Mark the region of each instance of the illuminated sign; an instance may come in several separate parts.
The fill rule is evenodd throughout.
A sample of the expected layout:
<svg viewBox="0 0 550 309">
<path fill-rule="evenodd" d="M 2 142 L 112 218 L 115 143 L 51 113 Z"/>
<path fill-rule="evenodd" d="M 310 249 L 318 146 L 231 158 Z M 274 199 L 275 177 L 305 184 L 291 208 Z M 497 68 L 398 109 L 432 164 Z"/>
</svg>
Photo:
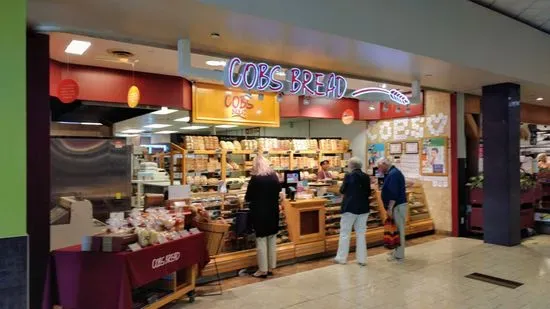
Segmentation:
<svg viewBox="0 0 550 309">
<path fill-rule="evenodd" d="M 224 73 L 224 83 L 226 87 L 234 87 L 249 90 L 272 92 L 284 92 L 288 94 L 312 96 L 331 98 L 341 98 L 346 94 L 347 86 L 347 82 L 345 78 L 334 73 L 325 74 L 304 69 L 295 68 L 287 69 L 284 81 L 276 79 L 276 76 L 284 74 L 281 65 L 270 66 L 265 63 L 260 63 L 244 62 L 238 58 L 232 58 L 226 65 Z"/>
<path fill-rule="evenodd" d="M 227 125 L 265 127 L 279 127 L 280 121 L 280 108 L 275 93 L 266 92 L 261 99 L 257 94 L 249 95 L 244 91 L 234 89 L 229 91 L 223 86 L 195 83 L 193 89 L 192 112 L 192 122 L 222 125 Z"/>
<path fill-rule="evenodd" d="M 352 95 L 354 98 L 360 96 L 364 94 L 374 93 L 385 94 L 389 96 L 390 100 L 401 105 L 409 105 L 410 101 L 408 97 L 404 94 L 396 89 L 392 89 L 388 90 L 383 88 L 373 87 L 366 87 L 368 88 L 364 88 L 353 91 Z"/>
<path fill-rule="evenodd" d="M 226 108 L 230 108 L 232 112 L 232 117 L 239 117 L 243 119 L 247 119 L 247 112 L 255 107 L 244 95 L 229 95 L 229 94 L 225 96 L 224 104 Z"/>
</svg>

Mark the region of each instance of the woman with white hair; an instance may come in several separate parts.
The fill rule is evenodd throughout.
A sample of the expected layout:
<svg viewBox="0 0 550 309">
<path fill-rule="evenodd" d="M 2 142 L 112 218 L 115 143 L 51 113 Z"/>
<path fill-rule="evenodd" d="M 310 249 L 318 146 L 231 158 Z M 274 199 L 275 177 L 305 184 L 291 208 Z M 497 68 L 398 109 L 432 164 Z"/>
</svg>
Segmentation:
<svg viewBox="0 0 550 309">
<path fill-rule="evenodd" d="M 276 237 L 279 230 L 279 194 L 281 190 L 281 186 L 278 177 L 271 167 L 266 159 L 259 155 L 254 160 L 251 176 L 245 197 L 245 201 L 249 203 L 250 212 L 249 217 L 256 234 L 257 257 L 258 261 L 258 271 L 252 276 L 260 278 L 267 278 L 268 275 L 273 275 L 273 271 L 276 267 Z"/>
<path fill-rule="evenodd" d="M 366 266 L 367 257 L 366 238 L 367 222 L 370 209 L 369 200 L 371 193 L 370 177 L 362 171 L 362 162 L 358 157 L 352 157 L 347 164 L 350 171 L 345 177 L 339 193 L 343 194 L 342 210 L 342 214 L 340 226 L 340 236 L 337 254 L 335 258 L 335 262 L 341 264 L 346 264 L 349 252 L 350 238 L 353 227 L 357 236 L 357 244 L 356 251 L 358 264 L 362 266 Z"/>
</svg>

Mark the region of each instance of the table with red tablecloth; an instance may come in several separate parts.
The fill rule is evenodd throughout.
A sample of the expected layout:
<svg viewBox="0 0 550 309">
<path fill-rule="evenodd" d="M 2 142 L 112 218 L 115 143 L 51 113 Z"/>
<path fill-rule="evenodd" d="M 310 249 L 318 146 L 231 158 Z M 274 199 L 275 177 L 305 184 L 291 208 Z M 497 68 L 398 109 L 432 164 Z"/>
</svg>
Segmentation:
<svg viewBox="0 0 550 309">
<path fill-rule="evenodd" d="M 51 309 L 53 305 L 60 305 L 64 309 L 127 309 L 132 308 L 132 289 L 140 287 L 178 271 L 196 265 L 201 269 L 210 261 L 206 247 L 205 235 L 201 232 L 159 245 L 147 247 L 134 252 L 120 252 L 116 253 L 98 252 L 82 252 L 80 246 L 76 246 L 55 250 L 52 254 L 50 260 L 43 304 L 43 309 Z"/>
</svg>

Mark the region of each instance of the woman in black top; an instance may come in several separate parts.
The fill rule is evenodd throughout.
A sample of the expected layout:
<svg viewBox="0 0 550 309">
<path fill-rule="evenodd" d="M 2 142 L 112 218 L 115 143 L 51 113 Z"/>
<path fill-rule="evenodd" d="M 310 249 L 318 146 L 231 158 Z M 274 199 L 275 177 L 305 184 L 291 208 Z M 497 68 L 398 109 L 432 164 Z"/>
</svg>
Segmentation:
<svg viewBox="0 0 550 309">
<path fill-rule="evenodd" d="M 340 225 L 340 235 L 337 255 L 334 259 L 336 263 L 343 264 L 347 262 L 349 251 L 351 233 L 353 228 L 356 233 L 356 249 L 357 263 L 362 266 L 366 265 L 367 256 L 366 239 L 366 233 L 368 217 L 370 210 L 369 200 L 371 192 L 370 180 L 369 176 L 362 171 L 362 162 L 358 157 L 352 157 L 347 164 L 350 171 L 345 177 L 339 193 L 343 194 L 342 209 L 342 215 Z"/>
<path fill-rule="evenodd" d="M 257 277 L 265 278 L 269 275 L 273 274 L 273 270 L 276 266 L 276 237 L 279 230 L 279 194 L 281 190 L 281 186 L 277 175 L 269 165 L 269 162 L 260 155 L 254 161 L 251 178 L 249 182 L 245 197 L 245 201 L 249 203 L 250 213 L 250 219 L 256 235 L 256 240 L 258 264 L 258 271 L 253 275 Z"/>
</svg>

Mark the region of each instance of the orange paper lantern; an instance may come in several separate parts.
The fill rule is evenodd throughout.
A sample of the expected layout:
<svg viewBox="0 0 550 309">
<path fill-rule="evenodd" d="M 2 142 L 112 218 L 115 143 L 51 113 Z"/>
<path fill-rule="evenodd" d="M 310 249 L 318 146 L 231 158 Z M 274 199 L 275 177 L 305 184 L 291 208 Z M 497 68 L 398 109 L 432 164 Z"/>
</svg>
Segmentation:
<svg viewBox="0 0 550 309">
<path fill-rule="evenodd" d="M 71 79 L 64 79 L 59 82 L 57 92 L 59 100 L 63 103 L 68 104 L 72 103 L 73 102 L 78 98 L 79 92 L 79 86 L 77 82 L 75 80 Z"/>
<path fill-rule="evenodd" d="M 351 124 L 354 120 L 354 114 L 353 110 L 349 109 L 346 109 L 342 114 L 342 122 L 346 125 L 347 125 Z"/>
<path fill-rule="evenodd" d="M 128 106 L 132 108 L 136 107 L 139 103 L 140 99 L 140 91 L 138 87 L 134 85 L 129 88 L 127 99 Z"/>
</svg>

